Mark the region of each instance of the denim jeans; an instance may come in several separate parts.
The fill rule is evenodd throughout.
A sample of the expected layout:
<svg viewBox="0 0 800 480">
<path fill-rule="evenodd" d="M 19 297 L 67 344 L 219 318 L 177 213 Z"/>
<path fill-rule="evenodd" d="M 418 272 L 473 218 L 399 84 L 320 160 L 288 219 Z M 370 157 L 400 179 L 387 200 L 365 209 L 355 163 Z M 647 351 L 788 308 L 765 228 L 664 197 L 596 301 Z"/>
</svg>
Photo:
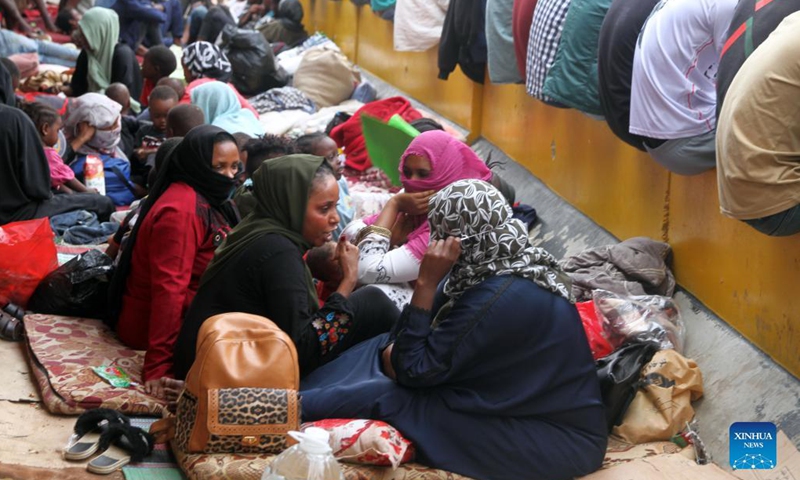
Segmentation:
<svg viewBox="0 0 800 480">
<path fill-rule="evenodd" d="M 76 63 L 80 51 L 76 49 L 63 46 L 59 44 L 51 42 L 39 40 L 35 40 L 8 30 L 2 29 L 0 32 L 0 56 L 5 57 L 16 54 L 27 53 L 37 53 L 41 64 L 54 64 L 69 67 L 74 67 Z"/>
<path fill-rule="evenodd" d="M 760 232 L 770 236 L 788 236 L 800 233 L 800 205 L 796 206 L 779 213 L 765 217 L 749 220 L 743 220 L 748 224 Z"/>
</svg>

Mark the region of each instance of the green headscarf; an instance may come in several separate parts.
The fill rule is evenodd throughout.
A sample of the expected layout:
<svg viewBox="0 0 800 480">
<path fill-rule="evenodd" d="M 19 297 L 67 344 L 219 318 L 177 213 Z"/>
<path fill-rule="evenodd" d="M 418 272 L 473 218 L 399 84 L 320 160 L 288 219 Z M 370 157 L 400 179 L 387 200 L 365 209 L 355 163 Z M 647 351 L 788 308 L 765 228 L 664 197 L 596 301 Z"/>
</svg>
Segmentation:
<svg viewBox="0 0 800 480">
<path fill-rule="evenodd" d="M 280 157 L 265 161 L 253 175 L 253 194 L 257 202 L 256 208 L 233 229 L 217 250 L 201 280 L 201 285 L 207 282 L 217 274 L 228 261 L 244 250 L 255 240 L 263 235 L 274 233 L 282 235 L 288 239 L 304 252 L 312 247 L 303 237 L 302 231 L 309 193 L 315 173 L 325 161 L 325 158 L 309 155 L 297 154 Z M 318 307 L 318 299 L 310 270 L 305 265 L 309 294 L 309 305 L 313 308 Z"/>
<path fill-rule="evenodd" d="M 93 52 L 87 50 L 88 62 L 88 87 L 90 92 L 104 93 L 111 82 L 112 63 L 114 51 L 119 39 L 119 18 L 116 12 L 108 8 L 94 7 L 86 12 L 78 23 L 81 30 Z"/>
</svg>

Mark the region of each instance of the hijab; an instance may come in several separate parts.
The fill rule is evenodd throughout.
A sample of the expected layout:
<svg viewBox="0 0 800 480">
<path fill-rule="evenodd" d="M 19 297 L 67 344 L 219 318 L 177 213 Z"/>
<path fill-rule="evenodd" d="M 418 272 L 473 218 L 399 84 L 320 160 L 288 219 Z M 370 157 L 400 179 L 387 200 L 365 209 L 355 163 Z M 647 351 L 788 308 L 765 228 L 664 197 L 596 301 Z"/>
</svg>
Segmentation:
<svg viewBox="0 0 800 480">
<path fill-rule="evenodd" d="M 406 192 L 411 193 L 433 190 L 438 191 L 456 181 L 464 179 L 477 179 L 487 181 L 491 179 L 493 173 L 469 146 L 443 131 L 434 130 L 422 133 L 413 139 L 401 157 L 399 168 L 401 182 Z M 431 237 L 426 215 L 421 215 L 414 218 L 416 228 L 408 235 L 405 246 L 414 257 L 421 261 L 429 243 Z M 404 165 L 409 155 L 415 155 L 427 158 L 432 166 L 430 174 L 426 179 L 413 180 L 407 177 L 403 172 Z M 378 215 L 366 218 L 365 223 L 370 224 L 374 222 Z"/>
<path fill-rule="evenodd" d="M 88 58 L 88 86 L 90 92 L 104 92 L 111 82 L 112 64 L 114 52 L 119 36 L 119 17 L 115 11 L 107 8 L 95 7 L 88 10 L 78 23 L 92 51 L 86 50 Z"/>
<path fill-rule="evenodd" d="M 450 236 L 461 236 L 462 252 L 452 269 L 444 287 L 444 293 L 453 300 L 457 299 L 467 290 L 494 276 L 515 275 L 529 279 L 539 286 L 574 302 L 571 292 L 571 280 L 558 266 L 557 260 L 544 249 L 530 245 L 525 224 L 521 221 L 512 217 L 512 211 L 503 195 L 488 182 L 471 179 L 458 181 L 439 191 L 430 199 L 428 219 L 431 240 L 442 240 Z"/>
<path fill-rule="evenodd" d="M 275 233 L 282 235 L 298 247 L 303 253 L 312 247 L 302 235 L 302 232 L 311 185 L 317 171 L 326 160 L 322 157 L 300 154 L 294 154 L 265 161 L 253 175 L 253 194 L 257 202 L 255 208 L 227 237 L 216 252 L 201 281 L 201 285 L 207 282 L 220 272 L 225 264 L 245 249 L 255 240 L 263 235 Z M 304 261 L 308 287 L 309 306 L 318 306 L 317 294 L 310 271 Z"/>
<path fill-rule="evenodd" d="M 228 84 L 218 81 L 210 81 L 192 89 L 190 95 L 191 103 L 200 107 L 205 116 L 206 122 L 219 127 L 231 133 L 243 132 L 253 137 L 264 135 L 264 129 L 250 110 L 242 108 L 240 101 L 232 89 Z"/>
<path fill-rule="evenodd" d="M 299 31 L 303 30 L 302 20 L 304 16 L 304 13 L 302 5 L 298 0 L 281 0 L 279 4 L 276 17 L 285 28 L 291 31 Z"/>
<path fill-rule="evenodd" d="M 97 129 L 92 138 L 77 150 L 77 153 L 87 155 L 112 155 L 122 158 L 127 158 L 118 147 L 121 139 L 121 107 L 118 103 L 99 93 L 87 93 L 74 100 L 65 119 L 63 129 L 69 142 L 76 136 L 78 125 L 82 122 L 87 122 Z M 100 130 L 114 126 L 112 130 Z"/>
<path fill-rule="evenodd" d="M 183 48 L 182 61 L 196 79 L 203 78 L 210 78 L 218 80 L 222 82 L 228 82 L 232 75 L 232 68 L 228 59 L 218 46 L 212 43 L 204 41 L 197 41 Z"/>
<path fill-rule="evenodd" d="M 109 287 L 109 323 L 115 326 L 120 310 L 130 268 L 133 253 L 139 230 L 149 212 L 159 199 L 172 183 L 183 182 L 189 185 L 215 209 L 222 213 L 229 225 L 233 228 L 238 222 L 238 215 L 229 197 L 235 185 L 235 181 L 214 171 L 212 165 L 214 145 L 223 141 L 236 142 L 232 135 L 217 127 L 209 125 L 203 125 L 193 128 L 172 152 L 166 156 L 153 185 L 141 208 L 138 219 L 131 233 Z"/>
</svg>

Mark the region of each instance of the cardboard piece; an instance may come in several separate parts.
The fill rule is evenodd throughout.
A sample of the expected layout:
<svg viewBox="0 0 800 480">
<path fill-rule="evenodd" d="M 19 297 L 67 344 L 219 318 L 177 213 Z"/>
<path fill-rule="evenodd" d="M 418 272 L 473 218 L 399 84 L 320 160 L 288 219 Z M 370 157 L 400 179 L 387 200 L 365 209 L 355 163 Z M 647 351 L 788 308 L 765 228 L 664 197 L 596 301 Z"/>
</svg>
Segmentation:
<svg viewBox="0 0 800 480">
<path fill-rule="evenodd" d="M 734 476 L 742 480 L 793 480 L 800 479 L 800 452 L 784 432 L 778 430 L 777 437 L 777 464 L 776 468 L 769 470 L 736 470 L 732 472 Z"/>
<path fill-rule="evenodd" d="M 373 165 L 381 169 L 395 186 L 400 186 L 399 162 L 402 155 L 415 136 L 420 133 L 398 115 L 393 116 L 387 123 L 363 113 L 360 117 L 362 124 L 362 130 L 368 154 Z"/>
<path fill-rule="evenodd" d="M 651 480 L 736 480 L 736 478 L 716 465 L 712 464 L 700 466 L 694 461 L 681 454 L 670 454 L 668 455 L 658 455 L 634 460 L 608 469 L 602 470 L 581 478 L 581 480 L 640 480 L 644 479 Z"/>
</svg>

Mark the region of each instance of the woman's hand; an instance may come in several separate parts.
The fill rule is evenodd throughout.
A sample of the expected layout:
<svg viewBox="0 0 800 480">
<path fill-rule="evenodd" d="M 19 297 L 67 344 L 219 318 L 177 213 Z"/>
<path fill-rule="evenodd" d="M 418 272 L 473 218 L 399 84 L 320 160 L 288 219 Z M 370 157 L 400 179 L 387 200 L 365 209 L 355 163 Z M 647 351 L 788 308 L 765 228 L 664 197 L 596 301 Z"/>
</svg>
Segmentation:
<svg viewBox="0 0 800 480">
<path fill-rule="evenodd" d="M 164 389 L 161 378 L 147 380 L 144 385 L 146 393 L 152 396 L 160 399 L 164 398 Z"/>
<path fill-rule="evenodd" d="M 391 360 L 391 356 L 393 349 L 394 343 L 390 344 L 382 351 L 381 356 L 383 369 L 383 373 L 388 377 L 396 381 L 396 373 L 393 367 Z"/>
<path fill-rule="evenodd" d="M 79 122 L 76 128 L 76 135 L 70 143 L 70 145 L 73 151 L 76 151 L 85 144 L 92 139 L 96 132 L 96 128 L 87 122 Z"/>
<path fill-rule="evenodd" d="M 395 195 L 390 201 L 393 201 L 397 207 L 398 211 L 410 215 L 427 215 L 428 209 L 428 203 L 431 197 L 436 192 L 432 190 L 413 193 L 400 193 Z"/>
<path fill-rule="evenodd" d="M 397 217 L 395 222 L 391 229 L 392 234 L 390 244 L 393 247 L 402 245 L 407 242 L 408 235 L 414 230 L 414 223 L 411 217 L 404 213 L 400 213 Z"/>
<path fill-rule="evenodd" d="M 460 238 L 451 236 L 443 240 L 432 240 L 422 260 L 420 268 L 419 280 L 429 284 L 436 285 L 446 276 L 459 257 L 461 252 L 461 243 Z"/>
<path fill-rule="evenodd" d="M 411 301 L 411 305 L 424 310 L 431 310 L 435 294 L 439 283 L 449 272 L 461 254 L 461 243 L 459 237 L 449 237 L 444 240 L 435 240 L 431 242 L 422 260 L 419 276 Z"/>
<path fill-rule="evenodd" d="M 334 260 L 339 262 L 340 267 L 342 271 L 342 279 L 336 292 L 346 297 L 354 290 L 358 277 L 358 271 L 359 251 L 357 247 L 346 240 L 344 236 L 341 236 L 337 244 L 334 256 Z"/>
</svg>

